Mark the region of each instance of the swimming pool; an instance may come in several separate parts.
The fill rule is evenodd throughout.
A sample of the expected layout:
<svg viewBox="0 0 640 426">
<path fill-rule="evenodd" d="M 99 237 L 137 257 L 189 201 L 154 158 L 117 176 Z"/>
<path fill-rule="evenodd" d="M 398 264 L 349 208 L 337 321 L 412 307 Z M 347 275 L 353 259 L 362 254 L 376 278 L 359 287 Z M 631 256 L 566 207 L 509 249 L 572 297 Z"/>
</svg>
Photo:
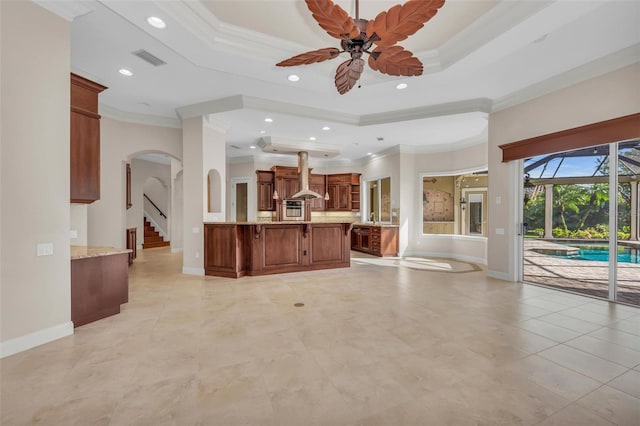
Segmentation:
<svg viewBox="0 0 640 426">
<path fill-rule="evenodd" d="M 566 245 L 580 249 L 577 256 L 566 257 L 566 258 L 609 262 L 609 247 L 605 244 L 571 244 L 563 243 Z M 640 264 L 640 256 L 638 252 L 638 249 L 625 246 L 618 246 L 617 261 L 620 263 L 629 263 Z"/>
</svg>

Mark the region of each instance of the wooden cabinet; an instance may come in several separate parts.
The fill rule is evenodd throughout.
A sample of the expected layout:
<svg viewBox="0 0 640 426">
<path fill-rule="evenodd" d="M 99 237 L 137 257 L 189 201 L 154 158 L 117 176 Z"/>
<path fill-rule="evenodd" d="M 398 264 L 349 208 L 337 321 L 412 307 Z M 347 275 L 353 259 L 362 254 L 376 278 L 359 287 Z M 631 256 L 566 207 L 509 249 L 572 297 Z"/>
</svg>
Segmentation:
<svg viewBox="0 0 640 426">
<path fill-rule="evenodd" d="M 204 223 L 204 268 L 207 275 L 237 278 L 246 275 L 250 276 L 346 267 L 350 267 L 350 235 L 351 223 L 289 223 L 244 224 L 230 223 Z"/>
<path fill-rule="evenodd" d="M 273 197 L 275 187 L 274 172 L 270 171 L 265 171 L 257 170 L 257 177 L 258 211 L 274 211 L 276 203 Z"/>
<path fill-rule="evenodd" d="M 398 239 L 398 226 L 382 226 L 358 224 L 354 224 L 352 232 L 351 247 L 352 250 L 358 251 L 382 257 L 389 256 L 397 256 L 399 244 Z"/>
<path fill-rule="evenodd" d="M 327 176 L 327 190 L 331 199 L 325 205 L 325 210 L 344 211 L 359 211 L 360 207 L 360 197 L 359 174 L 352 174 L 336 174 Z M 357 201 L 354 205 L 354 193 L 356 195 Z M 352 184 L 357 181 L 356 185 Z"/>
<path fill-rule="evenodd" d="M 128 252 L 115 254 L 75 259 L 71 259 L 71 318 L 74 328 L 120 312 L 120 305 L 128 302 Z"/>
<path fill-rule="evenodd" d="M 107 88 L 106 87 L 71 73 L 71 83 L 70 142 L 70 198 L 72 203 L 90 203 L 100 199 L 100 116 L 98 112 L 98 94 Z"/>
<path fill-rule="evenodd" d="M 275 179 L 275 189 L 277 190 L 279 199 L 285 200 L 290 198 L 295 194 L 300 191 L 299 173 L 297 167 L 279 166 L 273 166 L 272 169 Z"/>
<path fill-rule="evenodd" d="M 351 174 L 351 210 L 355 212 L 360 212 L 360 174 Z"/>
<path fill-rule="evenodd" d="M 128 264 L 131 265 L 137 256 L 137 228 L 133 227 L 134 228 L 126 228 L 126 248 L 132 251 L 129 254 L 128 260 Z"/>
<path fill-rule="evenodd" d="M 309 184 L 311 190 L 323 196 L 326 191 L 326 175 L 319 175 L 311 174 Z M 324 198 L 310 200 L 310 207 L 312 211 L 325 211 L 325 202 Z"/>
</svg>

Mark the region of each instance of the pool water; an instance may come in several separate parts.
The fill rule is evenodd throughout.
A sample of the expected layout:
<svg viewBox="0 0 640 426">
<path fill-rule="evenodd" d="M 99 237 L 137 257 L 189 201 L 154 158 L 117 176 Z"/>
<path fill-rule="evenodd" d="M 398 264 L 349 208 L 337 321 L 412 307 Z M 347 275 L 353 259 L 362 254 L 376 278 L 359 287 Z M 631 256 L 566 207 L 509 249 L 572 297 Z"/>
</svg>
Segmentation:
<svg viewBox="0 0 640 426">
<path fill-rule="evenodd" d="M 607 245 L 570 245 L 579 249 L 578 256 L 573 256 L 569 258 L 577 259 L 609 262 L 609 253 Z M 637 249 L 623 246 L 618 246 L 617 261 L 620 263 L 629 263 L 640 264 L 640 257 Z"/>
</svg>

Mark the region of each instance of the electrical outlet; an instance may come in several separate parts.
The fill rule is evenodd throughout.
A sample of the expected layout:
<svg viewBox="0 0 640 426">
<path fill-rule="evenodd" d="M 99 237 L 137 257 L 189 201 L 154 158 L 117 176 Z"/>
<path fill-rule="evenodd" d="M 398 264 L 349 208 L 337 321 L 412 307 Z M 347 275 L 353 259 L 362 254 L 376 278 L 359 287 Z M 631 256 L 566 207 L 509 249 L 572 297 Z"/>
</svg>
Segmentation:
<svg viewBox="0 0 640 426">
<path fill-rule="evenodd" d="M 200 232 L 200 228 L 198 227 L 193 227 L 192 229 L 192 233 L 195 234 L 199 234 Z"/>
<path fill-rule="evenodd" d="M 70 238 L 73 239 L 77 239 L 78 237 L 78 231 L 74 229 L 70 230 Z"/>
<path fill-rule="evenodd" d="M 199 258 L 200 256 L 200 255 L 199 251 L 196 251 L 195 254 L 195 258 Z"/>
</svg>

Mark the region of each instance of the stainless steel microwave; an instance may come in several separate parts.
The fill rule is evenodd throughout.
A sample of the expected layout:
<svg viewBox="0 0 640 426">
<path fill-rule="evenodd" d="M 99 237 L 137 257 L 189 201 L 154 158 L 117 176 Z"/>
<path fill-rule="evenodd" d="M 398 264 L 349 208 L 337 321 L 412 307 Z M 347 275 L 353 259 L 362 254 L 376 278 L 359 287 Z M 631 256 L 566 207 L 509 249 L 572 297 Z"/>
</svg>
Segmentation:
<svg viewBox="0 0 640 426">
<path fill-rule="evenodd" d="M 282 207 L 282 220 L 287 221 L 304 221 L 304 211 L 305 205 L 304 200 L 298 199 L 292 200 L 283 200 Z"/>
</svg>

